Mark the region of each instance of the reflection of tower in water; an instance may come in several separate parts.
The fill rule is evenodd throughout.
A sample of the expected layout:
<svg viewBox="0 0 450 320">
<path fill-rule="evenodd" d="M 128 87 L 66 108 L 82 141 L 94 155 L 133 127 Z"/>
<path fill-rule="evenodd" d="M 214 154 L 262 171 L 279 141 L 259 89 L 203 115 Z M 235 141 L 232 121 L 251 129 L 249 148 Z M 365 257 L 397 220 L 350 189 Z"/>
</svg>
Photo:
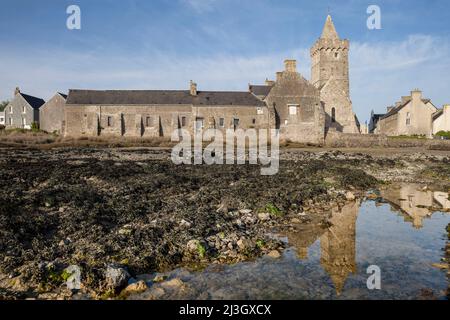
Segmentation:
<svg viewBox="0 0 450 320">
<path fill-rule="evenodd" d="M 331 221 L 332 225 L 320 238 L 321 248 L 321 265 L 329 275 L 335 287 L 337 294 L 340 295 L 344 287 L 346 280 L 350 273 L 356 273 L 356 222 L 359 209 L 359 202 L 353 202 L 345 205 L 341 210 L 337 209 L 333 209 Z"/>
</svg>

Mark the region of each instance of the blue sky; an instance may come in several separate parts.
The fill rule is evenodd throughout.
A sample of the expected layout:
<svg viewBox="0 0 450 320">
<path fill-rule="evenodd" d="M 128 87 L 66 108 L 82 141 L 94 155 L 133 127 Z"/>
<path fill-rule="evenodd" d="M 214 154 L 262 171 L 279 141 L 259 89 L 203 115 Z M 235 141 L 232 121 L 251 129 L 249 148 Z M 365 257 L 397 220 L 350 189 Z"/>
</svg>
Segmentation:
<svg viewBox="0 0 450 320">
<path fill-rule="evenodd" d="M 247 90 L 248 83 L 261 83 L 267 78 L 274 78 L 275 72 L 283 69 L 283 59 L 297 58 L 301 74 L 310 79 L 310 66 L 309 49 L 320 35 L 329 7 L 339 35 L 351 41 L 350 71 L 351 81 L 351 95 L 355 111 L 363 123 L 368 118 L 371 110 L 383 112 L 385 108 L 418 86 L 439 107 L 450 100 L 450 1 L 444 0 L 370 0 L 327 1 L 271 0 L 109 0 L 39 0 L 2 0 L 0 4 L 2 15 L 0 22 L 0 100 L 10 99 L 17 84 L 24 92 L 48 99 L 56 91 L 67 92 L 69 88 L 110 89 L 187 89 L 190 78 L 197 82 L 200 90 Z M 82 30 L 71 30 L 66 29 L 66 8 L 73 3 L 81 7 Z M 381 8 L 382 30 L 370 30 L 366 28 L 367 6 L 375 4 Z"/>
</svg>

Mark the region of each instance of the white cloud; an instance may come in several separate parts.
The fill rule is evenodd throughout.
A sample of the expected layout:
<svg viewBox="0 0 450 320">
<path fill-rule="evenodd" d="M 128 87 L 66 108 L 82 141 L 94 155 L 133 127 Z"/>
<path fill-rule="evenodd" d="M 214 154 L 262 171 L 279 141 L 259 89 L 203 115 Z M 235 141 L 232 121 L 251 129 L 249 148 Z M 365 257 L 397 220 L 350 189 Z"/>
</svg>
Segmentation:
<svg viewBox="0 0 450 320">
<path fill-rule="evenodd" d="M 217 0 L 180 0 L 184 3 L 189 6 L 193 9 L 198 13 L 202 13 L 211 11 L 214 9 L 214 5 L 219 1 Z"/>
<path fill-rule="evenodd" d="M 155 52 L 146 55 L 122 56 L 110 56 L 110 51 L 87 53 L 74 53 L 56 49 L 32 52 L 4 50 L 0 52 L 0 100 L 10 98 L 15 87 L 19 85 L 24 92 L 48 99 L 57 91 L 66 92 L 70 88 L 113 89 L 187 89 L 190 79 L 197 81 L 200 90 L 247 90 L 247 83 L 262 83 L 267 78 L 275 78 L 275 72 L 283 69 L 283 60 L 287 58 L 297 58 L 301 74 L 309 79 L 310 67 L 309 48 L 299 48 L 293 50 L 255 56 L 231 55 L 224 54 L 206 57 L 189 57 Z M 351 92 L 354 108 L 362 123 L 367 119 L 372 108 L 381 113 L 386 106 L 394 103 L 400 96 L 408 94 L 411 89 L 418 87 L 439 106 L 450 101 L 448 86 L 450 82 L 450 47 L 449 40 L 425 35 L 415 35 L 398 42 L 352 43 L 350 64 Z"/>
</svg>

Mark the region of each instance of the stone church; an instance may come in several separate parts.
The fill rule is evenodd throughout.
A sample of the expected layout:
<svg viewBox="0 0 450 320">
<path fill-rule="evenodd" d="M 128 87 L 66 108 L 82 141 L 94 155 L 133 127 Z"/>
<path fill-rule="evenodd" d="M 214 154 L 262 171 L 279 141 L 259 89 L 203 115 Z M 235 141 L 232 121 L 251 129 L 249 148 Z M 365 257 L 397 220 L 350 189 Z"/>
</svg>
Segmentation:
<svg viewBox="0 0 450 320">
<path fill-rule="evenodd" d="M 349 66 L 348 61 L 349 41 L 340 39 L 330 16 L 328 16 L 321 36 L 311 49 L 312 69 L 310 82 L 297 72 L 296 60 L 286 60 L 284 71 L 277 73 L 274 81 L 266 80 L 265 85 L 249 85 L 248 91 L 237 92 L 209 91 L 198 90 L 197 84 L 191 81 L 189 90 L 69 90 L 64 113 L 64 134 L 71 137 L 94 136 L 156 137 L 170 137 L 175 129 L 185 129 L 191 132 L 209 128 L 221 130 L 242 128 L 269 129 L 275 128 L 280 130 L 280 139 L 303 143 L 323 144 L 326 133 L 330 130 L 348 133 L 359 133 L 358 122 L 352 108 L 349 91 Z"/>
</svg>

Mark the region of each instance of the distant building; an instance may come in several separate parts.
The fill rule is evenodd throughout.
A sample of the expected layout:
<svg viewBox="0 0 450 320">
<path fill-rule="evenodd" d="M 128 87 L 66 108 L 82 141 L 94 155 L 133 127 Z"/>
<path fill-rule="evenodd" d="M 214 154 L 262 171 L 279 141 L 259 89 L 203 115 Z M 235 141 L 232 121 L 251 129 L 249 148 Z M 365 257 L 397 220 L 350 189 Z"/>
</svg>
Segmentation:
<svg viewBox="0 0 450 320">
<path fill-rule="evenodd" d="M 373 110 L 372 110 L 370 119 L 368 127 L 368 132 L 371 134 L 377 134 L 378 132 L 377 127 L 378 129 L 378 123 L 381 117 L 382 117 L 386 114 L 375 114 Z"/>
<path fill-rule="evenodd" d="M 431 137 L 433 124 L 432 121 L 432 115 L 438 111 L 438 110 L 432 103 L 430 99 L 424 99 L 420 90 L 417 89 L 412 91 L 410 96 L 405 96 L 393 106 L 387 108 L 387 113 L 380 118 L 377 124 L 377 133 L 392 136 L 397 136 L 404 135 L 408 136 L 415 135 L 423 135 Z"/>
<path fill-rule="evenodd" d="M 433 122 L 433 135 L 434 135 L 441 131 L 450 131 L 450 105 L 444 105 L 442 109 L 439 110 L 434 114 L 432 118 Z"/>
<path fill-rule="evenodd" d="M 56 93 L 51 99 L 41 106 L 40 111 L 40 129 L 47 132 L 52 133 L 63 134 L 65 129 L 65 116 L 64 114 L 67 95 L 60 93 Z"/>
<path fill-rule="evenodd" d="M 45 102 L 44 100 L 39 98 L 28 95 L 20 92 L 20 88 L 16 88 L 13 100 L 6 106 L 5 111 L 5 124 L 6 128 L 16 128 L 31 129 L 32 122 L 39 124 L 39 109 Z"/>
<path fill-rule="evenodd" d="M 5 111 L 0 111 L 0 125 L 5 125 Z"/>
</svg>

